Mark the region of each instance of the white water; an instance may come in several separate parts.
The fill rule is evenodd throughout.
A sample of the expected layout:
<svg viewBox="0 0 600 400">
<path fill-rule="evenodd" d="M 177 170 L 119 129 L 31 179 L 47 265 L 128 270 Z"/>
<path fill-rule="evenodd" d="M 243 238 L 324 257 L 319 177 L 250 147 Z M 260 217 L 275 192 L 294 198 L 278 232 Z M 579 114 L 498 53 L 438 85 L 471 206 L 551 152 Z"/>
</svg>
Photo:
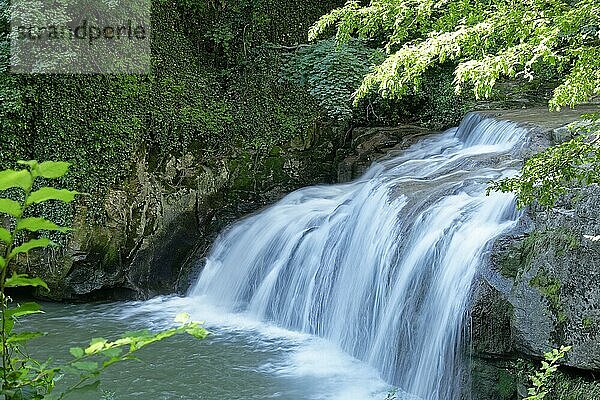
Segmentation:
<svg viewBox="0 0 600 400">
<path fill-rule="evenodd" d="M 526 130 L 508 122 L 486 119 L 471 113 L 459 127 L 422 140 L 397 156 L 373 165 L 359 180 L 346 184 L 311 187 L 296 191 L 266 210 L 236 223 L 222 234 L 213 247 L 201 275 L 189 294 L 200 306 L 205 304 L 291 330 L 315 335 L 375 369 L 385 381 L 397 385 L 410 396 L 428 400 L 448 400 L 456 398 L 460 391 L 463 329 L 471 284 L 486 251 L 494 238 L 515 224 L 517 216 L 512 195 L 500 194 L 484 195 L 487 182 L 513 173 L 514 153 L 525 140 Z M 335 377 L 335 371 L 358 368 L 348 359 L 326 362 L 323 342 L 291 358 L 287 372 L 302 374 L 329 368 Z M 343 398 L 359 400 L 369 397 L 376 390 L 354 385 Z M 286 373 L 286 368 L 279 366 L 276 373 Z"/>
</svg>

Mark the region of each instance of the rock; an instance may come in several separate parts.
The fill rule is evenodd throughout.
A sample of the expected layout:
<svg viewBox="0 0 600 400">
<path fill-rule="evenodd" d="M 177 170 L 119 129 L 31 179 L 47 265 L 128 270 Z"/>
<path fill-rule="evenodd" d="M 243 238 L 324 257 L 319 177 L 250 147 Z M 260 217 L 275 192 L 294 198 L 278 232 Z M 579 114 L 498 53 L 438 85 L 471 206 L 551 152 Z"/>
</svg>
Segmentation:
<svg viewBox="0 0 600 400">
<path fill-rule="evenodd" d="M 351 133 L 351 150 L 342 156 L 338 155 L 341 160 L 338 164 L 338 168 L 337 181 L 341 183 L 350 181 L 359 177 L 370 167 L 373 162 L 408 147 L 417 141 L 419 137 L 428 134 L 435 133 L 427 129 L 412 125 L 401 125 L 396 127 L 358 127 L 353 129 Z"/>
<path fill-rule="evenodd" d="M 301 144 L 291 143 L 286 147 L 276 147 L 265 153 L 237 153 L 215 159 L 194 151 L 171 157 L 151 168 L 153 156 L 141 147 L 133 163 L 131 178 L 118 186 L 109 188 L 104 206 L 105 222 L 98 224 L 89 219 L 85 202 L 80 202 L 75 211 L 74 233 L 62 249 L 36 253 L 22 262 L 20 269 L 45 279 L 50 286 L 51 292 L 39 291 L 38 296 L 55 300 L 83 301 L 113 299 L 147 298 L 160 294 L 185 293 L 203 265 L 200 261 L 216 236 L 225 226 L 246 215 L 275 202 L 288 192 L 306 185 L 331 182 L 335 155 L 333 143 L 338 133 L 328 126 L 313 128 L 319 131 Z"/>
<path fill-rule="evenodd" d="M 500 327 L 495 335 L 511 337 L 511 346 L 507 346 L 499 355 L 508 356 L 513 349 L 523 356 L 541 358 L 544 352 L 562 345 L 572 345 L 564 364 L 580 369 L 600 371 L 600 243 L 584 238 L 600 231 L 599 187 L 593 186 L 565 198 L 554 210 L 531 209 L 528 213 L 531 220 L 530 232 L 506 237 L 495 245 L 488 271 L 484 273 L 478 287 L 494 288 L 476 292 L 473 304 L 473 317 L 474 347 L 478 353 L 497 353 L 496 336 L 486 333 L 486 327 L 496 319 L 506 321 L 505 314 L 485 312 L 493 305 L 506 304 L 505 311 L 510 314 L 510 327 Z M 503 285 L 506 281 L 510 282 L 509 286 Z"/>
<path fill-rule="evenodd" d="M 496 241 L 490 253 L 489 260 L 482 268 L 475 284 L 471 310 L 472 357 L 476 360 L 471 367 L 473 374 L 479 374 L 482 369 L 489 382 L 498 382 L 507 370 L 514 376 L 522 374 L 520 386 L 528 384 L 523 362 L 516 364 L 517 360 L 540 360 L 545 352 L 563 345 L 574 346 L 562 363 L 574 369 L 560 376 L 565 387 L 579 387 L 582 377 L 587 377 L 586 371 L 595 374 L 600 372 L 600 242 L 589 239 L 600 234 L 600 187 L 594 185 L 586 188 L 575 188 L 550 210 L 534 207 L 527 209 L 516 228 Z M 568 140 L 567 128 L 557 127 L 556 117 L 553 121 L 546 121 L 544 126 L 536 126 L 538 138 L 546 136 L 556 140 Z M 502 393 L 486 390 L 474 378 L 471 387 L 475 399 L 504 398 Z M 562 121 L 563 125 L 571 122 L 572 115 L 568 114 Z M 545 141 L 533 139 L 532 144 L 543 146 Z M 591 400 L 597 398 L 590 394 L 578 398 Z M 597 393 L 592 380 L 593 392 Z"/>
</svg>

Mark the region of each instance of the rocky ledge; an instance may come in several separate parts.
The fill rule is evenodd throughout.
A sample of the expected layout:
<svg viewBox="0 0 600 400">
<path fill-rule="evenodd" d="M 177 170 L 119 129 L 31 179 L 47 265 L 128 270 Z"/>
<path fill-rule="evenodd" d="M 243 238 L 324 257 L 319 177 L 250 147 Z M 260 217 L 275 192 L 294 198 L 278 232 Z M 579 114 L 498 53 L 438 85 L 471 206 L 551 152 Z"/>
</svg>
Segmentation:
<svg viewBox="0 0 600 400">
<path fill-rule="evenodd" d="M 600 398 L 600 301 L 600 242 L 592 239 L 600 233 L 600 187 L 593 186 L 585 188 L 575 188 L 550 210 L 534 207 L 525 210 L 517 227 L 496 241 L 489 255 L 489 262 L 483 266 L 474 288 L 471 311 L 471 343 L 470 356 L 472 373 L 470 398 L 478 400 L 504 400 L 522 398 L 526 393 L 528 376 L 546 351 L 565 345 L 573 346 L 563 363 L 568 367 L 557 374 L 556 390 L 552 398 L 588 400 Z M 534 129 L 539 146 L 568 139 L 569 130 L 564 127 L 585 110 L 556 114 L 527 110 L 522 112 L 499 113 L 498 117 L 526 123 Z"/>
</svg>

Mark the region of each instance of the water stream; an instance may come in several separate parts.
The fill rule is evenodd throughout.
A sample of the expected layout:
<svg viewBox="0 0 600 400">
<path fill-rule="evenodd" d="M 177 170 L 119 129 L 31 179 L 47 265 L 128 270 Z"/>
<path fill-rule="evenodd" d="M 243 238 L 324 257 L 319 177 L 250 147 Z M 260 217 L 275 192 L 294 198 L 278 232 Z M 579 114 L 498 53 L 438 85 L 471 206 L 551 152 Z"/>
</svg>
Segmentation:
<svg viewBox="0 0 600 400">
<path fill-rule="evenodd" d="M 526 130 L 510 122 L 484 118 L 470 113 L 459 127 L 421 141 L 399 155 L 373 165 L 359 180 L 347 184 L 311 187 L 296 191 L 268 209 L 237 223 L 221 235 L 209 256 L 204 270 L 190 295 L 233 312 L 245 312 L 259 320 L 270 322 L 295 331 L 310 333 L 333 342 L 349 354 L 377 369 L 385 380 L 399 386 L 410 394 L 426 400 L 446 400 L 456 398 L 460 389 L 462 364 L 461 339 L 471 284 L 488 244 L 497 236 L 514 225 L 517 218 L 513 195 L 507 194 L 485 195 L 486 183 L 509 173 L 513 158 L 511 152 L 525 139 Z"/>
</svg>

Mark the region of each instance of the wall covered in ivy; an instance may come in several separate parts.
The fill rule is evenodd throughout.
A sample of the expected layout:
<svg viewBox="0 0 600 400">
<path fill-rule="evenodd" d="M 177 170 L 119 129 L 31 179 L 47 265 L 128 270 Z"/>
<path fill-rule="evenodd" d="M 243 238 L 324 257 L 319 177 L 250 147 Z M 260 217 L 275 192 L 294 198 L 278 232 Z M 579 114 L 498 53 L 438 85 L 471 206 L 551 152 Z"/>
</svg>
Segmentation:
<svg viewBox="0 0 600 400">
<path fill-rule="evenodd" d="M 280 79 L 287 49 L 306 41 L 309 24 L 340 3 L 333 1 L 254 1 L 154 0 L 152 20 L 152 72 L 147 75 L 12 75 L 8 68 L 8 47 L 5 39 L 0 49 L 0 168 L 14 167 L 18 159 L 65 160 L 72 163 L 71 173 L 60 184 L 90 194 L 82 198 L 75 209 L 48 207 L 42 212 L 55 220 L 73 222 L 77 229 L 74 237 L 63 239 L 63 250 L 39 256 L 52 266 L 48 280 L 54 284 L 56 298 L 84 295 L 121 286 L 143 294 L 172 290 L 187 252 L 200 246 L 193 238 L 211 234 L 233 219 L 262 206 L 298 186 L 333 180 L 333 161 L 340 131 L 306 89 Z M 150 250 L 161 245 L 147 242 L 181 238 L 178 231 L 190 230 L 183 243 L 184 250 L 166 260 L 167 266 L 157 272 L 149 264 L 166 262 Z M 172 228 L 189 210 L 194 223 Z M 133 263 L 146 272 L 123 274 Z M 166 278 L 164 283 L 151 282 L 154 271 Z M 0 26 L 4 39 L 9 27 L 5 19 Z M 80 284 L 79 289 L 64 286 L 69 279 Z M 23 268 L 36 268 L 35 261 Z"/>
</svg>

